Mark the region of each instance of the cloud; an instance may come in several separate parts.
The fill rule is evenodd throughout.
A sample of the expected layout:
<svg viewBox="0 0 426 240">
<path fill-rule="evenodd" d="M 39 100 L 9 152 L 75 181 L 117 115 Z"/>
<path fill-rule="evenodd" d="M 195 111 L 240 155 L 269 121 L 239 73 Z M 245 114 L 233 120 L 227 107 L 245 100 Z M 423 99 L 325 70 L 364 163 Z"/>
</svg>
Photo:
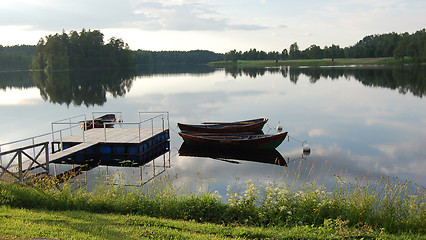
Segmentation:
<svg viewBox="0 0 426 240">
<path fill-rule="evenodd" d="M 315 137 L 326 136 L 327 134 L 325 129 L 321 129 L 317 128 L 318 129 L 311 129 L 309 132 L 309 137 Z"/>
<path fill-rule="evenodd" d="M 81 0 L 69 1 L 21 1 L 13 3 L 0 5 L 0 25 L 30 25 L 37 29 L 41 29 L 58 31 L 62 29 L 69 30 L 111 28 L 133 28 L 152 31 L 163 30 L 188 31 L 210 31 L 241 30 L 248 31 L 268 28 L 267 27 L 254 24 L 231 23 L 230 19 L 217 11 L 215 7 L 208 2 L 204 1 L 192 1 L 176 0 L 170 1 L 156 0 L 138 0 L 116 1 L 109 0 L 100 2 L 96 1 L 85 1 Z"/>
</svg>

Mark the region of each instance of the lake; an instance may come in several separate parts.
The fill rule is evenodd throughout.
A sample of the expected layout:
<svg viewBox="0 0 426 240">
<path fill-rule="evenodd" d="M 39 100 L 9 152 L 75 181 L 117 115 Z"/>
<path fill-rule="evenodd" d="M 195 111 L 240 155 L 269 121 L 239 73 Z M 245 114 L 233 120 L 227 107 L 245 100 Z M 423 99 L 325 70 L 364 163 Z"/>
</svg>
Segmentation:
<svg viewBox="0 0 426 240">
<path fill-rule="evenodd" d="M 366 66 L 243 69 L 216 69 L 203 66 L 169 66 L 165 68 L 150 66 L 138 71 L 113 72 L 109 71 L 100 72 L 30 73 L 23 71 L 0 71 L 0 107 L 2 114 L 0 144 L 49 132 L 53 121 L 83 114 L 90 116 L 92 112 L 122 112 L 122 121 L 137 121 L 139 111 L 168 111 L 170 115 L 170 152 L 141 167 L 110 167 L 102 166 L 93 169 L 78 178 L 83 182 L 93 185 L 96 180 L 111 178 L 117 183 L 138 187 L 141 182 L 152 183 L 151 179 L 155 174 L 157 179 L 168 178 L 174 187 L 186 191 L 217 191 L 224 197 L 228 185 L 235 185 L 250 179 L 263 186 L 273 183 L 299 184 L 316 180 L 321 184 L 333 184 L 336 175 L 343 179 L 366 179 L 397 178 L 401 181 L 409 180 L 426 186 L 426 101 L 423 97 L 426 92 L 426 66 L 402 66 L 392 67 Z M 286 161 L 286 166 L 270 163 L 252 161 L 190 156 L 183 156 L 178 152 L 183 142 L 178 133 L 177 122 L 198 123 L 206 121 L 233 121 L 263 117 L 270 119 L 263 129 L 266 133 L 276 133 L 278 123 L 290 136 L 276 149 Z M 310 145 L 310 154 L 303 154 L 302 143 Z"/>
</svg>

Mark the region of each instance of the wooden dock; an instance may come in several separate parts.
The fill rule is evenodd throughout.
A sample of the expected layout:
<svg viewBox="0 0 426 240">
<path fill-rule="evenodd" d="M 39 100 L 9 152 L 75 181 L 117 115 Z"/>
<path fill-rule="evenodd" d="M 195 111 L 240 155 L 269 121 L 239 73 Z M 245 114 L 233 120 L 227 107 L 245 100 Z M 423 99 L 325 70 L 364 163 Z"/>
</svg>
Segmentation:
<svg viewBox="0 0 426 240">
<path fill-rule="evenodd" d="M 88 159 L 106 160 L 111 159 L 140 161 L 145 152 L 149 151 L 169 140 L 169 130 L 165 129 L 117 128 L 95 128 L 65 138 L 61 140 L 55 140 L 52 144 L 57 144 L 62 147 L 63 150 L 53 154 L 49 162 L 55 162 L 73 158 L 74 163 L 81 163 Z M 60 154 L 63 152 L 69 152 L 66 154 Z"/>
<path fill-rule="evenodd" d="M 6 172 L 23 182 L 28 172 L 38 168 L 43 168 L 48 174 L 49 170 L 49 163 L 61 163 L 84 164 L 88 161 L 94 161 L 100 164 L 119 166 L 123 161 L 130 162 L 134 165 L 142 165 L 151 160 L 155 157 L 168 151 L 170 147 L 169 140 L 169 129 L 165 129 L 119 128 L 94 128 L 60 139 L 56 139 L 50 143 L 51 147 L 51 151 L 49 151 L 48 142 L 33 145 L 1 153 L 0 155 L 14 154 L 11 160 L 4 166 L 0 166 L 0 179 Z M 36 157 L 31 153 L 37 146 Z M 53 150 L 55 145 L 58 150 Z"/>
<path fill-rule="evenodd" d="M 100 143 L 104 142 L 113 143 L 139 143 L 144 141 L 164 131 L 163 129 L 159 129 L 129 128 L 95 128 L 83 132 L 78 134 L 73 135 L 62 139 L 62 142 L 89 143 Z M 55 142 L 60 142 L 60 139 L 56 139 Z"/>
</svg>

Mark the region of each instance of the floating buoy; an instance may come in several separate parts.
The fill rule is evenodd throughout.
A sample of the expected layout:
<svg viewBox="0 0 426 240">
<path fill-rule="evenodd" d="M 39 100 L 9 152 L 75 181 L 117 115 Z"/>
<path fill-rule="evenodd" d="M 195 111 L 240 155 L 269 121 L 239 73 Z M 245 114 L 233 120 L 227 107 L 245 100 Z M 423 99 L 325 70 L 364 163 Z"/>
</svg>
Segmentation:
<svg viewBox="0 0 426 240">
<path fill-rule="evenodd" d="M 280 124 L 280 122 L 279 122 L 276 128 L 277 132 L 281 132 L 282 130 L 282 126 Z"/>
<path fill-rule="evenodd" d="M 303 147 L 303 153 L 310 153 L 311 149 L 309 145 L 308 144 L 304 144 L 302 145 Z"/>
</svg>

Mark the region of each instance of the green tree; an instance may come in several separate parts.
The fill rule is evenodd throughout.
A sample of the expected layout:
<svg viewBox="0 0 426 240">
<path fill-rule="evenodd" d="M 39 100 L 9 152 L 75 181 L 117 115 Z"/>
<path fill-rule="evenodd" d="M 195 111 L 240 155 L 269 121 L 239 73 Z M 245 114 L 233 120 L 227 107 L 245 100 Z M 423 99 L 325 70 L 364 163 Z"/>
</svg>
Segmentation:
<svg viewBox="0 0 426 240">
<path fill-rule="evenodd" d="M 300 56 L 300 52 L 297 42 L 296 42 L 292 44 L 291 44 L 289 49 L 289 53 L 290 59 L 296 59 Z"/>
<path fill-rule="evenodd" d="M 281 53 L 281 57 L 283 60 L 287 60 L 289 58 L 289 54 L 287 50 L 288 49 L 283 49 Z"/>
<path fill-rule="evenodd" d="M 45 61 L 46 65 L 45 70 L 49 71 L 56 70 L 62 70 L 69 69 L 69 65 L 68 50 L 63 38 L 58 34 L 54 34 L 56 35 L 51 35 L 47 37 L 47 41 L 43 48 L 43 57 Z"/>
<path fill-rule="evenodd" d="M 314 60 L 322 57 L 321 54 L 322 56 L 322 51 L 320 47 L 316 45 L 311 45 L 308 49 L 308 56 L 313 59 L 314 59 Z"/>
</svg>

